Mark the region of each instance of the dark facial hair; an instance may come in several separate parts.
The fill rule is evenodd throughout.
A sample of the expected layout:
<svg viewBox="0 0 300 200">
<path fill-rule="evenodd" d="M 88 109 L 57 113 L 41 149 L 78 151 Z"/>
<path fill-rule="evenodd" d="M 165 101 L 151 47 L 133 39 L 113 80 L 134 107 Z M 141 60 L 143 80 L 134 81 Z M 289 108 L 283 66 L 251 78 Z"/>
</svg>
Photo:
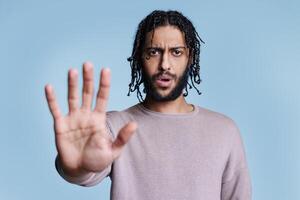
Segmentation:
<svg viewBox="0 0 300 200">
<path fill-rule="evenodd" d="M 166 96 L 163 96 L 159 94 L 154 86 L 154 83 L 157 77 L 163 74 L 167 74 L 173 77 L 174 78 L 176 78 L 176 76 L 169 74 L 171 73 L 165 72 L 161 72 L 150 77 L 147 73 L 142 70 L 142 74 L 144 82 L 145 92 L 147 96 L 148 97 L 155 101 L 161 102 L 172 101 L 176 99 L 181 95 L 183 90 L 186 86 L 188 81 L 189 71 L 189 67 L 186 67 L 186 68 L 182 75 L 179 77 L 178 82 L 171 92 Z"/>
</svg>

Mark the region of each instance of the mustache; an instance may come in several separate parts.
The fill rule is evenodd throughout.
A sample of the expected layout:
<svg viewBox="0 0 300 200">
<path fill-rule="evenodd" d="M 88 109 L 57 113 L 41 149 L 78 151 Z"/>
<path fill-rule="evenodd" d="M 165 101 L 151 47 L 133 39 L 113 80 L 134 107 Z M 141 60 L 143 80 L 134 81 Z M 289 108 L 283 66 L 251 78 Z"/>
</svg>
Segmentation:
<svg viewBox="0 0 300 200">
<path fill-rule="evenodd" d="M 162 76 L 166 76 L 172 79 L 175 79 L 177 76 L 176 75 L 171 73 L 167 71 L 165 72 L 160 72 L 156 74 L 152 75 L 151 80 L 155 80 Z"/>
</svg>

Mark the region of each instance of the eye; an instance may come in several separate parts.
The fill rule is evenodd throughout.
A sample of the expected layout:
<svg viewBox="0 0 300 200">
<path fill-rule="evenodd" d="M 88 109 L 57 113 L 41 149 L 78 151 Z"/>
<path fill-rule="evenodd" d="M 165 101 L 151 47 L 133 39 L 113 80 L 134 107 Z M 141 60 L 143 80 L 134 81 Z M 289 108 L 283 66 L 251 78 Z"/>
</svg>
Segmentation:
<svg viewBox="0 0 300 200">
<path fill-rule="evenodd" d="M 180 50 L 176 49 L 175 48 L 172 52 L 173 55 L 177 57 L 182 55 L 183 52 Z"/>
<path fill-rule="evenodd" d="M 155 56 L 159 54 L 159 50 L 155 49 L 149 49 L 148 51 L 148 55 L 151 56 Z"/>
</svg>

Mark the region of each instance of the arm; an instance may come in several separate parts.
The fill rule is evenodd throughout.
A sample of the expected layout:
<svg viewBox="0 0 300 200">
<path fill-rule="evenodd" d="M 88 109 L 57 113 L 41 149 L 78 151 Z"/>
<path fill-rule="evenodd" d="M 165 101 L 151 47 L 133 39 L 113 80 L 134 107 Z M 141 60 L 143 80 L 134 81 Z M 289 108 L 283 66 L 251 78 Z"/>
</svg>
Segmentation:
<svg viewBox="0 0 300 200">
<path fill-rule="evenodd" d="M 55 160 L 55 166 L 57 171 L 62 178 L 68 182 L 74 184 L 87 187 L 93 186 L 99 183 L 110 174 L 112 164 L 111 164 L 106 168 L 100 172 L 91 172 L 87 174 L 81 176 L 73 177 L 66 174 L 62 168 L 59 158 L 59 156 L 57 156 Z"/>
<path fill-rule="evenodd" d="M 235 124 L 232 131 L 233 135 L 231 147 L 231 151 L 225 168 L 222 179 L 222 183 L 221 200 L 251 200 L 252 193 L 251 182 L 248 168 L 246 158 L 245 152 L 242 140 L 238 129 Z"/>
</svg>

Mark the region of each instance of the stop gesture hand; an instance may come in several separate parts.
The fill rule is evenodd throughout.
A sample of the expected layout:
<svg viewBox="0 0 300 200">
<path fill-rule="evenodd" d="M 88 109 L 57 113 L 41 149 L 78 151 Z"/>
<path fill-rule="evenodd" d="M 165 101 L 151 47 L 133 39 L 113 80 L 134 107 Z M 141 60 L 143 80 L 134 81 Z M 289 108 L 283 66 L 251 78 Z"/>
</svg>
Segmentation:
<svg viewBox="0 0 300 200">
<path fill-rule="evenodd" d="M 69 70 L 68 77 L 68 99 L 69 113 L 64 117 L 59 108 L 52 85 L 46 85 L 45 88 L 46 97 L 50 111 L 54 119 L 54 124 L 55 140 L 60 163 L 65 173 L 71 176 L 80 176 L 92 172 L 99 172 L 104 169 L 120 156 L 122 149 L 138 126 L 133 122 L 126 124 L 119 132 L 115 140 L 111 136 L 106 127 L 106 109 L 109 95 L 110 85 L 110 69 L 102 69 L 101 74 L 99 88 L 96 99 L 96 104 L 93 110 L 92 105 L 94 89 L 93 70 L 93 65 L 87 61 L 83 66 L 83 78 L 82 105 L 79 107 L 78 82 L 78 72 L 73 69 Z"/>
</svg>

